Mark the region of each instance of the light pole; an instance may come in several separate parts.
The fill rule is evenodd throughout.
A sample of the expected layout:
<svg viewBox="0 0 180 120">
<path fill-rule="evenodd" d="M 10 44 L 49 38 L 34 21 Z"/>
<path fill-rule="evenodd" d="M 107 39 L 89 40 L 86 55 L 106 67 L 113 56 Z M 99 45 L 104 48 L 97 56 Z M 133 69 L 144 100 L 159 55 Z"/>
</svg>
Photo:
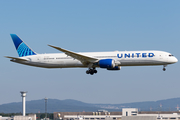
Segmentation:
<svg viewBox="0 0 180 120">
<path fill-rule="evenodd" d="M 45 101 L 45 118 L 47 118 L 47 102 L 48 98 L 45 97 L 44 99 Z"/>
</svg>

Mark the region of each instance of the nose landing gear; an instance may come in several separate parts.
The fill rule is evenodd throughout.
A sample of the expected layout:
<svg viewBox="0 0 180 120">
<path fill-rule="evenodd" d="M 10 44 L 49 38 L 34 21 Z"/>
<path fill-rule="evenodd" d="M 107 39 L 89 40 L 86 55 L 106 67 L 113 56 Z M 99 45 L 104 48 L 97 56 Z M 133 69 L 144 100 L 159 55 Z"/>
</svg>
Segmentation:
<svg viewBox="0 0 180 120">
<path fill-rule="evenodd" d="M 166 71 L 166 68 L 164 68 L 168 65 L 163 65 L 163 71 Z"/>
</svg>

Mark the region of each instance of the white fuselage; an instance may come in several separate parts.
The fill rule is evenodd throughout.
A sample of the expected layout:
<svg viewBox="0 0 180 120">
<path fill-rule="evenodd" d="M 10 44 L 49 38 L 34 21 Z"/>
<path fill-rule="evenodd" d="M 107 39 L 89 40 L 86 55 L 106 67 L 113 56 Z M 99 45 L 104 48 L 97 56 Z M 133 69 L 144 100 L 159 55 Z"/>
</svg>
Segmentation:
<svg viewBox="0 0 180 120">
<path fill-rule="evenodd" d="M 114 59 L 114 60 L 119 62 L 118 66 L 140 66 L 159 65 L 166 65 L 175 63 L 178 61 L 177 58 L 170 54 L 170 53 L 162 51 L 115 51 L 113 52 L 91 52 L 77 53 L 79 54 L 91 57 L 96 58 L 100 60 L 105 59 Z M 24 59 L 28 61 L 11 60 L 11 61 L 27 65 L 39 67 L 48 68 L 64 68 L 83 67 L 88 67 L 88 66 L 83 64 L 78 60 L 66 55 L 67 54 L 62 53 L 59 53 L 55 54 L 40 54 L 21 57 L 19 58 Z"/>
</svg>

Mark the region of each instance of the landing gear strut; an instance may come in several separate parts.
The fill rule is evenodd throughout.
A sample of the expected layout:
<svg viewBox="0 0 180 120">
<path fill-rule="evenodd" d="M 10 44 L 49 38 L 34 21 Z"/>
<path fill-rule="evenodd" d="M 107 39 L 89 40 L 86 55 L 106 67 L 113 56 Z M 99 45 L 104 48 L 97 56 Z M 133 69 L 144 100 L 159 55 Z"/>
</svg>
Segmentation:
<svg viewBox="0 0 180 120">
<path fill-rule="evenodd" d="M 86 74 L 89 74 L 94 75 L 92 74 L 97 73 L 97 71 L 94 67 L 93 69 L 90 69 L 86 71 Z"/>
<path fill-rule="evenodd" d="M 164 68 L 168 65 L 163 65 L 163 71 L 166 71 L 166 68 Z"/>
</svg>

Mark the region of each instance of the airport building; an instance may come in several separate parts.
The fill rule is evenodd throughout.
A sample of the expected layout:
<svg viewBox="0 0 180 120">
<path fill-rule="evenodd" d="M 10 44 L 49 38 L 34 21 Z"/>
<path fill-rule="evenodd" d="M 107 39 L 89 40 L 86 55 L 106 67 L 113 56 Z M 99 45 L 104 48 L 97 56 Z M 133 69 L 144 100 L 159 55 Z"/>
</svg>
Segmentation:
<svg viewBox="0 0 180 120">
<path fill-rule="evenodd" d="M 30 114 L 26 116 L 17 115 L 19 116 L 8 117 L 4 117 L 0 116 L 0 120 L 36 120 L 36 114 Z"/>
<path fill-rule="evenodd" d="M 115 119 L 120 119 L 122 115 L 122 112 L 102 112 L 96 111 L 98 112 L 54 112 L 54 120 L 61 120 L 59 119 L 68 120 L 75 120 L 79 119 L 86 120 L 101 120 L 110 119 L 108 120 Z"/>
<path fill-rule="evenodd" d="M 145 112 L 142 111 L 140 112 L 139 113 L 137 108 L 126 108 L 122 109 L 122 112 L 110 112 L 106 111 L 88 112 L 54 112 L 54 120 L 88 120 L 157 120 L 161 119 L 166 120 L 180 120 L 180 112 L 176 111 L 178 112 Z"/>
</svg>

